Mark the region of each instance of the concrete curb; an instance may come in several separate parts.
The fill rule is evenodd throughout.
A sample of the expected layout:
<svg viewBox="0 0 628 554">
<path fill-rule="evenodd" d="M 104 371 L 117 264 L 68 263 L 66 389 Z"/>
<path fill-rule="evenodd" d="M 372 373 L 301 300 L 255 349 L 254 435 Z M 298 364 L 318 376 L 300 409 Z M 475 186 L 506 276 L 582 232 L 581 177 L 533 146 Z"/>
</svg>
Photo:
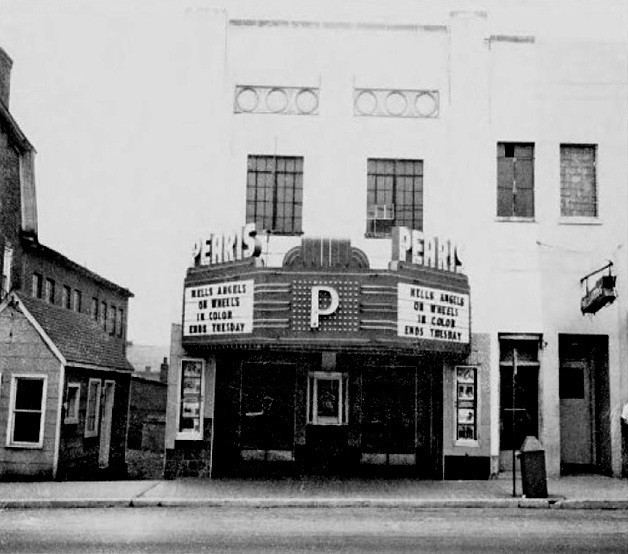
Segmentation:
<svg viewBox="0 0 628 554">
<path fill-rule="evenodd" d="M 606 510 L 628 510 L 628 500 L 566 499 L 497 498 L 493 499 L 421 499 L 377 498 L 266 498 L 152 498 L 138 497 L 133 499 L 125 498 L 57 499 L 13 499 L 0 501 L 0 509 L 59 509 L 82 508 L 114 508 L 129 507 L 140 508 L 163 507 L 220 508 L 259 508 L 263 509 L 282 508 L 362 508 L 437 509 L 471 508 L 524 509 L 560 509 L 583 510 L 591 509 Z"/>
</svg>

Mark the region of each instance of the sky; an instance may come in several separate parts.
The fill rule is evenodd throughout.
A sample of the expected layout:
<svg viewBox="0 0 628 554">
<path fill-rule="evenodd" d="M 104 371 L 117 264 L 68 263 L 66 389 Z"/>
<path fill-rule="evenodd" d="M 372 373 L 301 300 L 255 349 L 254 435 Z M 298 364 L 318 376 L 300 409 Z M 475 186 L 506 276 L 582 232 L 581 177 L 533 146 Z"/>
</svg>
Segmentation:
<svg viewBox="0 0 628 554">
<path fill-rule="evenodd" d="M 106 1 L 30 0 L 0 0 L 0 44 L 13 59 L 10 110 L 36 150 L 36 179 L 40 241 L 99 274 L 131 290 L 136 296 L 130 301 L 128 339 L 137 344 L 169 345 L 171 322 L 180 321 L 182 286 L 194 241 L 202 224 L 202 212 L 194 204 L 194 191 L 212 184 L 211 153 L 208 146 L 208 121 L 202 98 L 208 85 L 203 79 L 203 49 L 182 1 L 156 0 Z"/>
</svg>

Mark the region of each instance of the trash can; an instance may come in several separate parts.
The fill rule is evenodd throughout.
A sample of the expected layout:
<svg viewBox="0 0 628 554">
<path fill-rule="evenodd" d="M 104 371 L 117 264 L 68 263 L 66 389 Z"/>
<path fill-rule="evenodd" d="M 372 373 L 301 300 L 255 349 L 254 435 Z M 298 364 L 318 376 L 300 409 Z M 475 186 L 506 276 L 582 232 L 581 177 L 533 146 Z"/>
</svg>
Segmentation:
<svg viewBox="0 0 628 554">
<path fill-rule="evenodd" d="M 523 495 L 528 498 L 548 498 L 545 459 L 545 452 L 537 438 L 533 436 L 527 436 L 520 450 L 519 458 L 521 467 Z"/>
</svg>

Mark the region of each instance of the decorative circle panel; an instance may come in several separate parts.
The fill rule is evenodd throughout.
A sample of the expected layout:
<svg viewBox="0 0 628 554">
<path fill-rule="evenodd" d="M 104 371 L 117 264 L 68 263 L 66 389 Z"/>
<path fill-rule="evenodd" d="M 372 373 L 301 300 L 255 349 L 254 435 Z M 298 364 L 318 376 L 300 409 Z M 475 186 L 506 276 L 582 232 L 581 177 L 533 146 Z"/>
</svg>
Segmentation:
<svg viewBox="0 0 628 554">
<path fill-rule="evenodd" d="M 319 105 L 319 88 L 309 87 L 267 86 L 238 85 L 235 92 L 234 113 L 276 114 L 287 115 L 318 115 Z"/>
<path fill-rule="evenodd" d="M 256 91 L 252 88 L 247 87 L 245 88 L 241 88 L 236 94 L 236 105 L 238 109 L 242 112 L 253 112 L 257 108 L 258 102 L 258 95 Z"/>
<path fill-rule="evenodd" d="M 311 114 L 317 110 L 318 106 L 318 96 L 313 90 L 309 89 L 302 89 L 296 96 L 296 105 L 297 109 L 300 114 Z"/>
<path fill-rule="evenodd" d="M 363 116 L 418 118 L 436 118 L 439 114 L 439 92 L 432 90 L 419 90 L 395 89 L 355 88 L 354 93 L 354 115 Z"/>
<path fill-rule="evenodd" d="M 355 97 L 355 110 L 361 115 L 372 115 L 377 108 L 377 99 L 374 93 L 370 91 L 362 91 Z"/>
</svg>

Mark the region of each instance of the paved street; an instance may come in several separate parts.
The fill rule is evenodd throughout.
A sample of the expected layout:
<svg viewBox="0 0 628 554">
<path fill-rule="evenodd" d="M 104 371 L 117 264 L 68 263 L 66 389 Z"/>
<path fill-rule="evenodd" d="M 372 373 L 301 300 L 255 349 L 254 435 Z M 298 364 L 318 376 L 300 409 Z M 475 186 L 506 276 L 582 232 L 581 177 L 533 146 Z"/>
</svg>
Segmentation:
<svg viewBox="0 0 628 554">
<path fill-rule="evenodd" d="M 234 552 L 238 551 L 263 552 L 505 552 L 628 552 L 628 511 L 503 509 L 428 510 L 388 509 L 304 509 L 113 508 L 109 509 L 5 510 L 0 513 L 0 552 Z"/>
</svg>

